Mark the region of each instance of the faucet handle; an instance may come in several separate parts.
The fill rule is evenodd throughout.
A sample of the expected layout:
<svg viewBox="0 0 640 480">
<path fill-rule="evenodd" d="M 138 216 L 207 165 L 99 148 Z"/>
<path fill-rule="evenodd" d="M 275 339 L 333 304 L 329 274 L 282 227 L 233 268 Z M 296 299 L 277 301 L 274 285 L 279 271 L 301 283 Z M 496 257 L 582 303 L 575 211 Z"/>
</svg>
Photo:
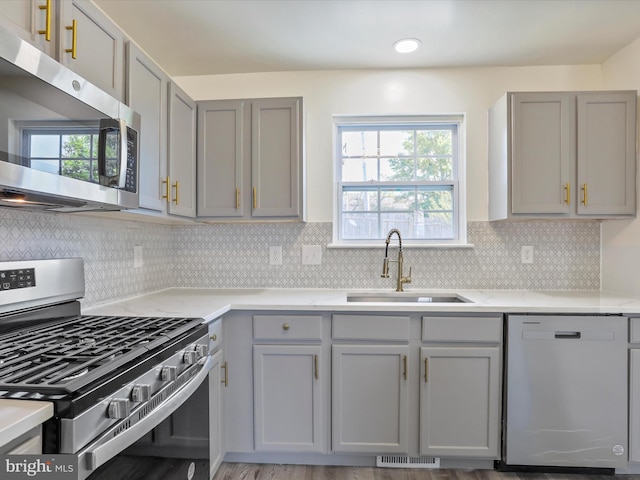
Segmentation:
<svg viewBox="0 0 640 480">
<path fill-rule="evenodd" d="M 409 270 L 409 275 L 404 279 L 404 283 L 411 283 L 412 280 L 411 275 L 412 267 L 410 267 Z"/>
</svg>

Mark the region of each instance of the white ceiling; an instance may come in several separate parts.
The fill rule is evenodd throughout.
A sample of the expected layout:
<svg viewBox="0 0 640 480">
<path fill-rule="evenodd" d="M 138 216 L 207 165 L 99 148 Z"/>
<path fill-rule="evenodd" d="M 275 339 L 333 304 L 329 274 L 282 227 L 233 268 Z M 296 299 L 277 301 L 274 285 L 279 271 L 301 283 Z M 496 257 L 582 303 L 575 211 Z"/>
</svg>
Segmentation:
<svg viewBox="0 0 640 480">
<path fill-rule="evenodd" d="M 277 71 L 379 68 L 403 68 L 599 64 L 640 36 L 640 0 L 94 0 L 144 50 L 172 76 Z M 406 36 L 421 39 L 421 48 L 413 54 L 396 54 L 392 48 L 393 42 Z"/>
</svg>

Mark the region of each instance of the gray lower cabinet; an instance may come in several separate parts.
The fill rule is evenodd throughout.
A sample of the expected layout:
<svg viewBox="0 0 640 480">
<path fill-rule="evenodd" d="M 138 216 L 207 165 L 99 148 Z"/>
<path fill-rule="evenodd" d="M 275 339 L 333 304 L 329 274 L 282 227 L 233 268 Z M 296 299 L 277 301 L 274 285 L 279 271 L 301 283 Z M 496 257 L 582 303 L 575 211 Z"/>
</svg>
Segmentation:
<svg viewBox="0 0 640 480">
<path fill-rule="evenodd" d="M 499 430 L 500 354 L 499 347 L 455 347 L 421 347 L 421 361 L 423 370 L 420 392 L 420 454 L 434 457 L 499 458 Z"/>
<path fill-rule="evenodd" d="M 213 365 L 212 369 L 209 375 L 209 436 L 210 479 L 211 479 L 221 464 L 224 454 L 224 445 L 222 431 L 222 398 L 221 391 L 224 378 L 223 369 L 223 351 L 221 349 L 212 355 Z"/>
<path fill-rule="evenodd" d="M 420 455 L 439 457 L 480 458 L 500 459 L 501 405 L 501 349 L 503 320 L 501 316 L 452 316 L 426 316 L 422 318 L 422 342 L 426 345 L 420 348 L 421 373 L 420 378 Z"/>
<path fill-rule="evenodd" d="M 640 318 L 630 318 L 630 342 L 629 365 L 629 462 L 640 462 Z"/>
<path fill-rule="evenodd" d="M 506 94 L 489 110 L 489 220 L 524 218 L 603 218 L 636 215 L 635 177 L 636 163 L 636 91 L 604 91 L 600 92 L 523 92 Z"/>
<path fill-rule="evenodd" d="M 409 450 L 408 421 L 408 363 L 409 347 L 405 345 L 334 345 L 332 347 L 332 450 L 338 452 L 388 454 L 407 454 Z"/>
<path fill-rule="evenodd" d="M 254 397 L 255 447 L 256 451 L 301 452 L 323 452 L 323 417 L 322 413 L 323 381 L 319 369 L 321 350 L 320 345 L 253 345 L 254 370 Z"/>
<path fill-rule="evenodd" d="M 198 102 L 198 124 L 197 175 L 198 179 L 197 216 L 203 220 L 236 220 L 240 221 L 278 219 L 289 220 L 303 220 L 302 98 L 284 98 L 228 100 Z"/>
</svg>

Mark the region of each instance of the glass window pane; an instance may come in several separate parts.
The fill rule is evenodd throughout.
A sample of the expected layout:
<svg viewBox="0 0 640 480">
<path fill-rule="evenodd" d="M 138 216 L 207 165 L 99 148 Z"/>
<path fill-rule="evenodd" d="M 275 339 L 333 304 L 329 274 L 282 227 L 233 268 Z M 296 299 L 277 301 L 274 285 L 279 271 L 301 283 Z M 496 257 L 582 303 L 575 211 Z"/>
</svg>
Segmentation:
<svg viewBox="0 0 640 480">
<path fill-rule="evenodd" d="M 381 198 L 380 202 L 381 206 L 381 210 L 387 211 L 391 210 L 398 211 L 415 210 L 415 191 L 414 187 L 409 189 L 382 190 L 380 194 Z"/>
<path fill-rule="evenodd" d="M 452 211 L 453 207 L 453 194 L 452 187 L 448 186 L 444 186 L 442 189 L 424 190 L 421 189 L 418 193 L 418 210 L 426 212 L 433 211 Z"/>
<path fill-rule="evenodd" d="M 34 135 L 30 135 L 30 154 L 32 157 L 47 158 L 59 158 L 60 153 L 59 150 L 59 142 L 60 138 L 59 135 L 41 135 L 38 134 Z"/>
<path fill-rule="evenodd" d="M 377 131 L 342 131 L 342 155 L 350 157 L 366 156 L 375 157 L 378 155 L 377 140 Z"/>
<path fill-rule="evenodd" d="M 360 158 L 355 158 L 353 159 L 344 159 L 342 166 L 342 181 L 358 182 L 365 181 L 378 180 L 377 159 L 373 158 L 368 159 Z"/>
<path fill-rule="evenodd" d="M 59 171 L 60 166 L 58 160 L 51 160 L 31 159 L 31 168 L 49 173 L 53 173 L 57 175 Z"/>
<path fill-rule="evenodd" d="M 410 239 L 417 238 L 414 231 L 414 212 L 409 213 L 381 213 L 381 222 L 382 232 L 387 233 L 390 229 L 395 228 L 399 229 L 402 235 L 403 239 Z"/>
<path fill-rule="evenodd" d="M 452 212 L 434 213 L 432 212 L 425 216 L 419 230 L 421 237 L 425 238 L 440 239 L 449 239 L 454 238 L 453 219 Z"/>
<path fill-rule="evenodd" d="M 76 134 L 71 135 L 62 135 L 62 142 L 63 158 L 90 158 L 90 135 Z"/>
<path fill-rule="evenodd" d="M 414 131 L 390 130 L 380 130 L 380 156 L 412 156 L 414 153 Z"/>
<path fill-rule="evenodd" d="M 366 190 L 362 191 L 354 190 L 344 190 L 343 193 L 342 206 L 342 210 L 346 212 L 357 211 L 378 211 L 378 194 L 377 190 Z"/>
<path fill-rule="evenodd" d="M 417 158 L 416 180 L 437 181 L 443 181 L 450 180 L 453 178 L 452 171 L 452 157 L 435 158 L 432 157 L 428 158 Z"/>
<path fill-rule="evenodd" d="M 396 181 L 409 182 L 414 180 L 414 162 L 413 158 L 380 158 L 380 181 Z"/>
<path fill-rule="evenodd" d="M 365 214 L 351 213 L 344 213 L 342 219 L 342 239 L 362 239 L 379 238 L 378 227 L 378 215 L 369 213 Z"/>
<path fill-rule="evenodd" d="M 453 151 L 452 136 L 452 131 L 447 129 L 448 130 L 426 130 L 418 131 L 416 137 L 416 151 L 417 155 L 422 156 L 452 155 Z"/>
</svg>

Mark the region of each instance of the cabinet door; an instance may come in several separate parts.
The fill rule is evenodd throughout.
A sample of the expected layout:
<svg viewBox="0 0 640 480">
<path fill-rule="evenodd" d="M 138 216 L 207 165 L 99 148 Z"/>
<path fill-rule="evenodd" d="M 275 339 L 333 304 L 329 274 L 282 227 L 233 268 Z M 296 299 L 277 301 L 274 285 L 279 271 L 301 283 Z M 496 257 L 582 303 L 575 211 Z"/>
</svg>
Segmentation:
<svg viewBox="0 0 640 480">
<path fill-rule="evenodd" d="M 301 183 L 301 159 L 302 155 L 300 134 L 301 126 L 301 107 L 299 99 L 266 99 L 252 101 L 252 140 L 251 145 L 252 177 L 252 217 L 297 217 L 301 215 L 300 187 Z"/>
<path fill-rule="evenodd" d="M 258 345 L 253 347 L 254 357 L 254 399 L 255 451 L 318 452 L 323 450 L 323 427 L 321 402 L 322 398 L 322 378 L 319 371 L 320 346 Z"/>
<path fill-rule="evenodd" d="M 640 349 L 630 349 L 630 388 L 629 411 L 629 462 L 640 462 Z"/>
<path fill-rule="evenodd" d="M 512 174 L 512 213 L 517 214 L 568 214 L 573 210 L 571 196 L 575 174 L 575 128 L 573 95 L 569 93 L 524 93 L 512 95 L 511 142 Z"/>
<path fill-rule="evenodd" d="M 499 458 L 500 424 L 500 386 L 499 347 L 425 347 L 421 349 L 422 368 L 420 402 L 420 454 L 430 456 L 464 457 L 469 458 Z"/>
<path fill-rule="evenodd" d="M 249 198 L 243 190 L 243 166 L 245 145 L 244 140 L 245 130 L 244 101 L 212 101 L 198 103 L 197 178 L 198 185 L 197 216 L 228 217 L 243 217 L 245 209 L 245 198 Z"/>
<path fill-rule="evenodd" d="M 55 35 L 54 29 L 55 27 L 55 6 L 52 1 L 42 0 L 3 0 L 1 4 L 0 15 L 0 22 L 9 30 L 23 39 L 32 44 L 50 56 L 54 57 Z M 46 35 L 47 24 L 49 31 Z"/>
<path fill-rule="evenodd" d="M 129 42 L 127 46 L 128 58 L 127 100 L 129 106 L 141 115 L 140 150 L 139 199 L 140 207 L 160 211 L 164 209 L 166 200 L 162 198 L 169 186 L 161 184 L 166 175 L 167 150 L 166 146 L 167 124 L 167 87 L 169 78 L 160 68 L 133 43 Z"/>
<path fill-rule="evenodd" d="M 635 176 L 636 164 L 636 92 L 604 92 L 579 94 L 577 100 L 578 150 L 577 154 L 579 199 L 577 205 L 579 214 L 591 215 L 606 214 L 635 214 L 636 210 Z"/>
<path fill-rule="evenodd" d="M 221 371 L 223 352 L 220 350 L 212 356 L 213 366 L 209 376 L 209 431 L 210 435 L 209 440 L 210 473 L 209 478 L 213 478 L 222 460 L 224 454 L 223 449 L 222 424 Z"/>
<path fill-rule="evenodd" d="M 196 104 L 189 96 L 174 83 L 169 82 L 169 128 L 168 159 L 168 174 L 170 181 L 170 200 L 168 210 L 170 214 L 194 218 L 196 213 L 195 185 L 196 179 L 195 173 L 196 167 Z"/>
<path fill-rule="evenodd" d="M 388 454 L 393 453 L 408 454 L 408 377 L 408 346 L 388 345 L 332 345 L 332 447 L 334 452 L 348 452 Z"/>
<path fill-rule="evenodd" d="M 121 30 L 89 0 L 59 0 L 58 61 L 92 83 L 119 100 L 123 100 L 123 87 L 124 77 L 123 73 L 124 37 Z M 74 21 L 76 26 L 73 31 Z"/>
</svg>

